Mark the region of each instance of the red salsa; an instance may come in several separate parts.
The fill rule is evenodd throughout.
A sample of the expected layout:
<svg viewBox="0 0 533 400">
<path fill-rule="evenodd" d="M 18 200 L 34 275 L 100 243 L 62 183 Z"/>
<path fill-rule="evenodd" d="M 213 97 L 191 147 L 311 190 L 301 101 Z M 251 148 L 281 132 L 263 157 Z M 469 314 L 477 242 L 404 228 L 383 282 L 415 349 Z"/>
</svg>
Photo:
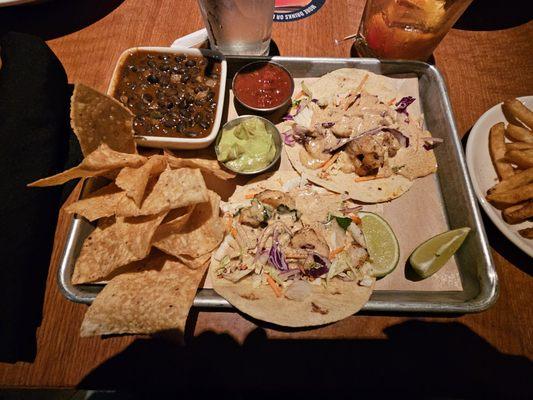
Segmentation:
<svg viewBox="0 0 533 400">
<path fill-rule="evenodd" d="M 266 62 L 264 63 L 253 63 L 243 69 L 236 75 L 233 86 L 234 93 L 238 100 L 246 106 L 254 108 L 266 109 L 275 108 L 286 103 L 288 99 L 292 96 L 293 86 L 293 82 L 291 77 L 287 71 L 276 64 Z"/>
</svg>

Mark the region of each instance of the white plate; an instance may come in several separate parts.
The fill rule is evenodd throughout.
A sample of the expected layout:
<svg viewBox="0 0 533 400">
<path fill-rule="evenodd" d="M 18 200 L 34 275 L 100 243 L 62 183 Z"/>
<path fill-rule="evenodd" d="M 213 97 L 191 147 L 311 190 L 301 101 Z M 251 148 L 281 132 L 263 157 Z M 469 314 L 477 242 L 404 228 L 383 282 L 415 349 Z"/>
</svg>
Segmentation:
<svg viewBox="0 0 533 400">
<path fill-rule="evenodd" d="M 532 226 L 531 222 L 514 225 L 507 224 L 502 218 L 501 211 L 492 206 L 485 198 L 487 190 L 491 187 L 498 181 L 497 176 L 490 157 L 488 146 L 489 129 L 498 122 L 508 123 L 502 111 L 501 103 L 496 105 L 483 114 L 475 124 L 471 130 L 468 140 L 466 150 L 466 161 L 476 195 L 482 207 L 491 220 L 506 237 L 527 254 L 533 258 L 533 240 L 523 238 L 517 230 Z M 529 108 L 533 108 L 533 95 L 517 98 L 521 101 Z"/>
<path fill-rule="evenodd" d="M 0 7 L 6 6 L 10 6 L 28 3 L 35 2 L 39 2 L 44 0 L 0 0 Z"/>
</svg>

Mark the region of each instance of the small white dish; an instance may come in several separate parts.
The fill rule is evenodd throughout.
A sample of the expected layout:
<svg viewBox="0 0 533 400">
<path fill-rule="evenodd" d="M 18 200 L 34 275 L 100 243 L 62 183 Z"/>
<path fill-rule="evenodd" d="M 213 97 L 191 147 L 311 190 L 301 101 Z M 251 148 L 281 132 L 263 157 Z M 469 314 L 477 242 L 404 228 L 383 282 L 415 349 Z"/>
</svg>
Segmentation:
<svg viewBox="0 0 533 400">
<path fill-rule="evenodd" d="M 135 135 L 136 143 L 140 146 L 158 148 L 183 149 L 199 149 L 208 147 L 215 140 L 220 128 L 224 104 L 227 73 L 227 63 L 224 57 L 221 53 L 209 50 L 183 47 L 134 47 L 126 50 L 122 53 L 118 60 L 113 73 L 109 87 L 107 91 L 108 95 L 112 95 L 118 82 L 120 66 L 124 63 L 125 59 L 131 54 L 140 51 L 146 51 L 163 54 L 201 56 L 215 58 L 221 63 L 219 91 L 215 116 L 211 132 L 208 136 L 201 138 L 189 138 Z"/>
<path fill-rule="evenodd" d="M 466 161 L 476 196 L 481 205 L 486 213 L 499 230 L 512 242 L 523 251 L 531 257 L 533 257 L 533 240 L 523 238 L 518 232 L 518 230 L 531 226 L 531 222 L 527 222 L 514 225 L 507 224 L 502 218 L 501 211 L 492 206 L 485 198 L 488 189 L 498 182 L 498 178 L 490 157 L 488 145 L 488 139 L 490 128 L 498 122 L 508 123 L 502 111 L 501 103 L 496 105 L 483 114 L 475 124 L 470 132 L 466 148 Z M 529 108 L 533 108 L 533 95 L 517 98 L 521 101 Z"/>
</svg>

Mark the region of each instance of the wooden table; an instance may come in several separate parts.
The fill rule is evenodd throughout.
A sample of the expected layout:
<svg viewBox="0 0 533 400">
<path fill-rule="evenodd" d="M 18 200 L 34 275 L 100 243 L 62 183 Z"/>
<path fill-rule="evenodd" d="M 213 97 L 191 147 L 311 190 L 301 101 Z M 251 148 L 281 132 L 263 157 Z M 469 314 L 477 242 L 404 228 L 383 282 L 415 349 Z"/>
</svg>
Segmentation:
<svg viewBox="0 0 533 400">
<path fill-rule="evenodd" d="M 197 390 L 212 387 L 220 389 L 245 388 L 251 390 L 262 382 L 272 389 L 299 386 L 303 392 L 355 384 L 354 390 L 381 393 L 387 382 L 397 389 L 425 393 L 523 394 L 530 390 L 533 317 L 531 303 L 533 262 L 505 239 L 487 220 L 486 225 L 500 282 L 500 298 L 494 307 L 480 314 L 451 317 L 358 315 L 324 328 L 294 332 L 260 327 L 235 312 L 193 312 L 190 344 L 185 347 L 131 336 L 106 338 L 79 338 L 78 330 L 87 306 L 72 303 L 61 297 L 56 284 L 57 267 L 67 228 L 67 217 L 61 213 L 47 283 L 43 321 L 38 333 L 38 352 L 34 363 L 0 364 L 0 385 L 12 387 L 107 387 L 148 383 L 171 384 Z M 39 23 L 50 46 L 64 64 L 70 82 L 82 82 L 102 91 L 106 89 L 116 60 L 124 49 L 137 45 L 169 45 L 175 39 L 203 26 L 195 0 L 127 0 L 110 2 L 106 5 L 86 1 L 38 6 L 60 14 L 52 18 L 62 34 L 61 20 L 91 21 L 84 13 L 108 14 L 84 28 L 71 23 L 78 30 L 55 38 L 53 26 L 46 26 L 46 18 Z M 465 135 L 480 115 L 494 104 L 510 97 L 533 94 L 533 22 L 499 31 L 452 30 L 435 52 L 436 63 L 446 78 L 460 134 Z M 351 44 L 335 46 L 332 40 L 354 32 L 357 28 L 364 2 L 360 0 L 328 0 L 323 8 L 313 16 L 297 22 L 274 24 L 273 35 L 282 55 L 347 57 Z M 23 20 L 25 10 L 11 11 Z"/>
</svg>

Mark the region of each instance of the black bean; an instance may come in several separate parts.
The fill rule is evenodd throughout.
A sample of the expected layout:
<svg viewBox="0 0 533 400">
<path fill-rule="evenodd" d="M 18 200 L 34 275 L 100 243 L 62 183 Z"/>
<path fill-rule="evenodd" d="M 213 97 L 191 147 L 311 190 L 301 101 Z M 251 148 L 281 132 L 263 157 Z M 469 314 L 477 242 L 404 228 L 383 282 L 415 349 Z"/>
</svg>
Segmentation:
<svg viewBox="0 0 533 400">
<path fill-rule="evenodd" d="M 131 72 L 137 72 L 138 70 L 136 66 L 134 65 L 129 65 L 128 68 Z"/>
<path fill-rule="evenodd" d="M 187 60 L 185 64 L 188 67 L 194 67 L 196 65 L 196 61 L 192 60 Z"/>
<path fill-rule="evenodd" d="M 170 70 L 171 67 L 170 66 L 168 63 L 164 63 L 159 65 L 159 70 L 162 71 L 166 71 Z"/>
<path fill-rule="evenodd" d="M 183 55 L 179 55 L 175 57 L 175 61 L 179 63 L 179 62 L 183 61 L 186 57 Z"/>
<path fill-rule="evenodd" d="M 183 131 L 185 128 L 185 124 L 181 122 L 179 122 L 176 126 L 176 131 L 180 132 L 179 133 L 183 132 Z"/>
<path fill-rule="evenodd" d="M 165 88 L 164 94 L 165 92 L 165 95 L 170 97 L 174 96 L 178 94 L 178 91 L 174 88 L 170 87 L 166 89 Z"/>
<path fill-rule="evenodd" d="M 168 109 L 172 109 L 174 107 L 174 103 L 170 101 L 166 104 L 166 108 Z"/>
<path fill-rule="evenodd" d="M 182 100 L 178 103 L 178 107 L 181 109 L 185 109 L 187 107 L 187 103 L 186 100 L 182 99 L 184 100 Z"/>
<path fill-rule="evenodd" d="M 156 64 L 155 63 L 153 60 L 149 60 L 148 59 L 147 64 L 150 68 L 154 68 Z"/>
<path fill-rule="evenodd" d="M 163 118 L 163 116 L 160 112 L 156 111 L 152 111 L 150 114 L 150 117 L 154 119 L 159 119 Z"/>
<path fill-rule="evenodd" d="M 160 84 L 163 86 L 168 86 L 170 82 L 170 78 L 166 75 L 163 75 L 160 79 Z"/>
<path fill-rule="evenodd" d="M 181 109 L 179 112 L 181 116 L 188 119 L 191 116 L 189 112 L 185 109 Z"/>
<path fill-rule="evenodd" d="M 169 119 L 164 119 L 163 121 L 163 125 L 168 128 L 171 128 L 175 126 L 176 122 L 175 120 Z"/>
<path fill-rule="evenodd" d="M 155 57 L 151 54 L 147 54 L 147 58 L 149 59 L 153 59 Z"/>
<path fill-rule="evenodd" d="M 180 82 L 181 81 L 183 83 L 187 83 L 189 81 L 190 77 L 189 75 L 186 74 L 182 75 Z"/>
<path fill-rule="evenodd" d="M 179 68 L 177 66 L 173 66 L 171 69 L 171 70 L 173 73 L 177 73 L 179 72 Z"/>
<path fill-rule="evenodd" d="M 202 121 L 198 124 L 205 130 L 206 130 L 210 127 L 210 123 L 206 121 Z"/>
<path fill-rule="evenodd" d="M 187 73 L 187 69 L 183 68 L 179 68 L 178 73 L 182 75 Z"/>
<path fill-rule="evenodd" d="M 142 100 L 146 103 L 151 103 L 153 100 L 153 96 L 151 94 L 147 93 L 143 93 L 142 96 Z"/>
<path fill-rule="evenodd" d="M 169 59 L 170 58 L 166 55 L 161 55 L 157 57 L 160 58 L 158 59 L 165 61 Z"/>
<path fill-rule="evenodd" d="M 206 100 L 201 98 L 194 101 L 196 102 L 194 104 L 198 106 L 201 106 L 205 104 Z"/>
<path fill-rule="evenodd" d="M 159 82 L 159 78 L 157 76 L 153 75 L 148 75 L 147 80 L 149 83 L 154 84 L 158 83 Z"/>
<path fill-rule="evenodd" d="M 197 132 L 190 130 L 184 130 L 183 133 L 184 135 L 192 137 L 195 137 L 199 135 L 199 132 Z"/>
</svg>

